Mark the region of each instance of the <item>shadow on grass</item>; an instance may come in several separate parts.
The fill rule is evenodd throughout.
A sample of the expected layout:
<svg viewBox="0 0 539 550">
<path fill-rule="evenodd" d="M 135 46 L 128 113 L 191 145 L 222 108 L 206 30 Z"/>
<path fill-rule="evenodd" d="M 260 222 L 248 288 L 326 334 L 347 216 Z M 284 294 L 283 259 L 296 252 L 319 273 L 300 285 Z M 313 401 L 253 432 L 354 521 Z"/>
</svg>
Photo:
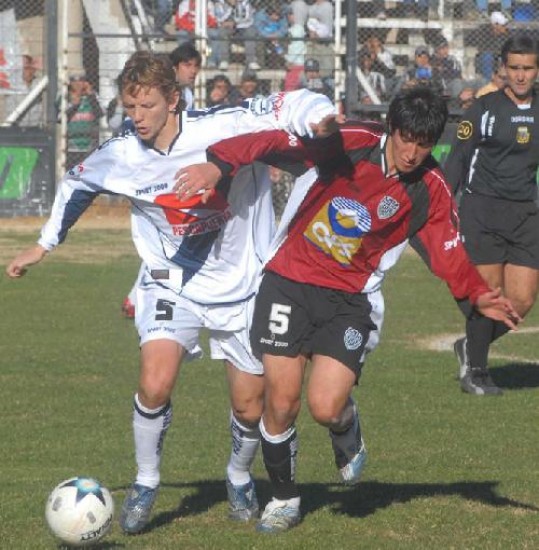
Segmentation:
<svg viewBox="0 0 539 550">
<path fill-rule="evenodd" d="M 449 496 L 456 496 L 490 506 L 511 508 L 539 512 L 538 507 L 498 495 L 496 491 L 498 485 L 496 481 L 444 483 L 391 483 L 372 480 L 361 483 L 357 487 L 347 488 L 337 483 L 312 483 L 300 484 L 300 492 L 302 496 L 302 513 L 306 516 L 320 508 L 329 506 L 337 513 L 359 518 L 366 517 L 397 503 L 405 503 L 418 498 Z M 182 498 L 177 509 L 158 514 L 152 518 L 145 531 L 149 531 L 170 523 L 179 518 L 205 513 L 214 506 L 226 501 L 226 496 L 224 480 L 208 480 L 194 483 L 165 484 L 165 486 L 181 489 L 195 489 L 194 493 Z M 270 498 L 271 490 L 269 482 L 265 480 L 257 480 L 257 490 L 261 509 Z"/>
<path fill-rule="evenodd" d="M 539 387 L 539 364 L 533 363 L 513 363 L 490 369 L 491 376 L 497 386 L 506 389 L 518 389 L 535 388 Z"/>
</svg>

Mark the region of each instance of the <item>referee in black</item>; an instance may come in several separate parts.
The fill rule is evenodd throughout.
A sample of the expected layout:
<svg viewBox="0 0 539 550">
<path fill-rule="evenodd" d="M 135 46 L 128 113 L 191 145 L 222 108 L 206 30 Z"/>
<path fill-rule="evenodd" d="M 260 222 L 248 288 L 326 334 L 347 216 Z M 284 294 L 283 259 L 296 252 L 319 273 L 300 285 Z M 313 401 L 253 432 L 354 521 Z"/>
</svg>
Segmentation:
<svg viewBox="0 0 539 550">
<path fill-rule="evenodd" d="M 537 191 L 536 178 L 539 160 L 539 99 L 534 88 L 539 70 L 539 49 L 537 41 L 528 34 L 516 34 L 503 44 L 501 54 L 502 63 L 507 76 L 505 88 L 478 98 L 464 114 L 458 127 L 456 143 L 443 169 L 455 193 L 462 192 L 460 206 L 461 236 L 468 253 L 481 274 L 492 288 L 502 288 L 504 295 L 510 299 L 520 316 L 524 317 L 535 303 L 538 286 L 539 252 L 539 211 L 536 203 Z M 454 347 L 460 366 L 460 384 L 463 391 L 474 395 L 500 395 L 503 391 L 494 384 L 487 368 L 489 345 L 508 331 L 506 325 L 473 313 L 466 321 L 466 336 L 456 341 Z"/>
</svg>

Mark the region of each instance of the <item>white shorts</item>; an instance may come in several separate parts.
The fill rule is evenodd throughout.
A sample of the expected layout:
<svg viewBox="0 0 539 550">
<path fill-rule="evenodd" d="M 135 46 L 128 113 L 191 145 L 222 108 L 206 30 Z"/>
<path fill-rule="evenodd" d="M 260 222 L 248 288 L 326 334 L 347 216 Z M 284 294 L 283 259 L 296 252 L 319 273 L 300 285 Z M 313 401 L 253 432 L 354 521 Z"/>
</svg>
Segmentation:
<svg viewBox="0 0 539 550">
<path fill-rule="evenodd" d="M 182 346 L 188 354 L 186 360 L 201 357 L 200 334 L 203 327 L 209 331 L 210 354 L 212 359 L 227 360 L 240 370 L 252 374 L 263 374 L 262 364 L 252 354 L 249 341 L 249 330 L 254 302 L 254 296 L 247 301 L 230 305 L 206 305 L 196 303 L 181 296 L 169 289 L 156 283 L 138 286 L 135 323 L 139 334 L 141 346 L 147 342 L 159 339 L 173 340 Z"/>
</svg>

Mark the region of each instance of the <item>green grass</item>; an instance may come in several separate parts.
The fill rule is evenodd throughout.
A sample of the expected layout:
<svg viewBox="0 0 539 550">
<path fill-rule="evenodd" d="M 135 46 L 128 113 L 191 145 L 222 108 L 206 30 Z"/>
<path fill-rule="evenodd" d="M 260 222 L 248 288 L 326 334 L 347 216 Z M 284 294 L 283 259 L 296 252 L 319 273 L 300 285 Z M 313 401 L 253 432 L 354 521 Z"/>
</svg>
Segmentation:
<svg viewBox="0 0 539 550">
<path fill-rule="evenodd" d="M 116 523 L 100 548 L 167 549 L 220 549 L 481 548 L 539 548 L 539 339 L 533 331 L 507 336 L 493 347 L 493 377 L 506 391 L 502 398 L 480 398 L 462 394 L 455 379 L 457 365 L 452 351 L 431 351 L 424 346 L 425 340 L 462 332 L 463 321 L 444 284 L 432 277 L 415 255 L 406 255 L 386 281 L 386 321 L 380 346 L 368 361 L 356 396 L 360 405 L 369 458 L 363 481 L 356 489 L 345 488 L 338 483 L 328 436 L 303 410 L 298 423 L 301 440 L 298 473 L 305 521 L 291 532 L 277 536 L 256 535 L 253 525 L 238 525 L 227 522 L 223 475 L 229 451 L 228 408 L 224 371 L 220 363 L 202 360 L 184 365 L 174 396 L 174 422 L 166 440 L 162 473 L 162 486 L 148 533 L 135 537 L 124 536 Z M 60 480 L 75 475 L 94 475 L 113 491 L 117 510 L 135 471 L 131 434 L 131 402 L 138 375 L 138 341 L 133 324 L 120 316 L 120 305 L 136 274 L 139 264 L 128 246 L 123 254 L 86 264 L 67 261 L 65 255 L 52 255 L 18 282 L 0 278 L 0 548 L 31 550 L 57 547 L 44 522 L 44 506 L 48 493 Z M 106 231 L 78 231 L 63 248 L 79 258 L 96 238 L 106 257 L 108 248 L 129 241 L 126 233 Z M 269 495 L 269 485 L 259 457 L 255 469 L 260 499 L 264 505 Z M 525 328 L 539 327 L 539 312 L 537 308 L 525 322 Z M 24 247 L 32 238 L 11 235 L 12 240 Z"/>
</svg>

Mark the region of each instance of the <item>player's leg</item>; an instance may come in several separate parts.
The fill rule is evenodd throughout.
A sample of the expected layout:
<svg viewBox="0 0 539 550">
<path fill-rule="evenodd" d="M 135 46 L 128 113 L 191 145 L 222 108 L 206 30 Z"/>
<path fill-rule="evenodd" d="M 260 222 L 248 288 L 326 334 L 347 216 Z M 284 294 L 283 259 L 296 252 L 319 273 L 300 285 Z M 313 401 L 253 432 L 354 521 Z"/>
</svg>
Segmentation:
<svg viewBox="0 0 539 550">
<path fill-rule="evenodd" d="M 265 508 L 257 527 L 258 531 L 272 533 L 283 531 L 297 525 L 301 518 L 299 493 L 295 480 L 295 468 L 298 440 L 294 422 L 300 409 L 303 378 L 306 358 L 302 350 L 312 329 L 308 308 L 308 298 L 304 294 L 305 286 L 268 272 L 264 276 L 257 296 L 250 337 L 252 349 L 258 357 L 262 357 L 264 365 L 264 412 L 260 424 L 261 444 L 264 461 L 272 486 L 272 499 Z"/>
<path fill-rule="evenodd" d="M 189 302 L 178 297 L 170 291 L 164 288 L 148 286 L 137 294 L 137 303 L 139 307 L 137 314 L 137 326 L 141 341 L 141 365 L 138 391 L 134 398 L 133 417 L 133 428 L 137 469 L 137 476 L 125 498 L 120 516 L 120 525 L 126 533 L 138 533 L 145 527 L 149 520 L 151 509 L 155 500 L 160 480 L 160 464 L 165 436 L 172 419 L 172 409 L 171 396 L 177 377 L 181 362 L 187 353 L 195 355 L 199 353 L 198 336 L 200 328 L 197 316 L 190 308 Z"/>
<path fill-rule="evenodd" d="M 254 461 L 260 442 L 259 422 L 262 414 L 264 383 L 262 374 L 251 374 L 234 367 L 230 362 L 226 362 L 227 374 L 231 406 L 230 424 L 231 436 L 231 451 L 226 470 L 226 482 L 229 505 L 229 517 L 234 520 L 247 521 L 258 517 L 259 508 L 254 481 L 251 475 L 251 467 Z"/>
<path fill-rule="evenodd" d="M 172 340 L 154 340 L 144 344 L 141 349 L 141 368 L 138 391 L 134 398 L 133 415 L 133 428 L 137 469 L 137 476 L 126 496 L 120 518 L 121 528 L 128 533 L 139 533 L 149 521 L 151 510 L 156 497 L 160 481 L 160 464 L 164 439 L 172 419 L 172 404 L 170 398 L 178 373 L 183 350 L 179 344 Z"/>
<path fill-rule="evenodd" d="M 208 307 L 205 312 L 205 321 L 210 331 L 209 341 L 212 359 L 224 360 L 226 370 L 231 408 L 230 418 L 231 440 L 231 451 L 226 470 L 226 484 L 229 507 L 229 518 L 238 521 L 248 521 L 258 516 L 259 509 L 255 486 L 250 470 L 260 443 L 259 423 L 262 412 L 264 384 L 262 363 L 253 356 L 250 346 L 248 328 L 253 303 L 247 302 L 239 305 Z M 237 330 L 223 330 L 223 326 L 228 329 L 232 327 Z"/>
<path fill-rule="evenodd" d="M 272 533 L 286 530 L 298 524 L 301 518 L 299 492 L 295 480 L 296 462 L 299 443 L 295 425 L 295 420 L 301 407 L 301 391 L 306 360 L 304 356 L 291 357 L 282 357 L 265 354 L 263 358 L 264 365 L 265 389 L 264 413 L 260 423 L 261 443 L 264 462 L 272 487 L 272 499 L 266 506 L 257 527 L 257 531 Z"/>
<path fill-rule="evenodd" d="M 366 294 L 335 293 L 328 295 L 328 305 L 324 306 L 326 322 L 320 326 L 313 336 L 312 352 L 312 369 L 307 392 L 307 399 L 312 416 L 319 423 L 329 428 L 336 464 L 344 483 L 352 485 L 358 483 L 366 460 L 366 451 L 362 436 L 357 408 L 351 396 L 352 389 L 357 383 L 362 366 L 368 353 L 374 350 L 378 343 L 384 314 L 384 304 L 381 291 Z"/>
<path fill-rule="evenodd" d="M 366 460 L 366 449 L 363 441 L 357 407 L 351 395 L 352 390 L 356 382 L 357 377 L 356 373 L 339 361 L 327 356 L 315 355 L 312 359 L 312 368 L 307 391 L 307 400 L 311 414 L 318 423 L 328 428 L 335 456 L 335 462 L 344 483 L 351 485 L 358 483 Z"/>
<path fill-rule="evenodd" d="M 491 288 L 504 287 L 503 268 L 507 258 L 507 240 L 503 237 L 506 214 L 504 201 L 474 194 L 465 194 L 462 199 L 460 208 L 461 230 L 465 247 L 472 261 Z M 466 336 L 454 342 L 454 349 L 459 365 L 459 380 L 462 391 L 476 395 L 498 395 L 503 392 L 494 383 L 488 371 L 488 353 L 495 325 L 493 321 L 476 313 L 472 313 L 466 320 Z"/>
</svg>

